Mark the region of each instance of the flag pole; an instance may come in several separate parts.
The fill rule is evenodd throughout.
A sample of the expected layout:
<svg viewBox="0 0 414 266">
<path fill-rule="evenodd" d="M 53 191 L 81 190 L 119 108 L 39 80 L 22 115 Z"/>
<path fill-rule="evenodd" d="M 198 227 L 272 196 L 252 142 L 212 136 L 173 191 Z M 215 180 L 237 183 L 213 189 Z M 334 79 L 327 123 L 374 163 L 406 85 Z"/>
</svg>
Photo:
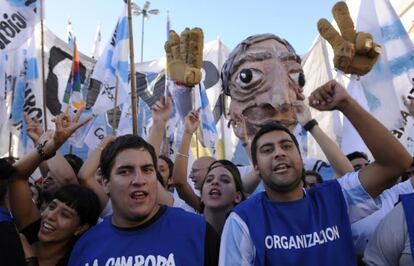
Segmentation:
<svg viewBox="0 0 414 266">
<path fill-rule="evenodd" d="M 198 131 L 201 129 L 199 128 L 198 128 L 195 135 L 196 149 L 196 157 L 198 160 L 199 156 L 199 152 L 198 135 Z M 195 86 L 191 88 L 192 92 L 192 105 L 194 109 L 195 107 L 195 95 L 196 91 L 195 90 Z M 201 123 L 200 124 L 201 126 Z"/>
<path fill-rule="evenodd" d="M 127 0 L 128 8 L 128 25 L 129 37 L 130 59 L 130 66 L 131 88 L 131 104 L 133 120 L 133 135 L 137 135 L 138 120 L 137 113 L 137 106 L 138 102 L 136 90 L 135 79 L 135 75 L 134 54 L 133 38 L 132 25 L 132 19 L 131 0 Z"/>
<path fill-rule="evenodd" d="M 114 106 L 112 114 L 112 132 L 113 136 L 116 136 L 116 129 L 117 131 L 116 122 L 116 113 L 118 93 L 118 76 L 116 76 L 115 93 L 114 102 Z"/>
<path fill-rule="evenodd" d="M 48 130 L 47 123 L 47 119 L 46 100 L 46 93 L 45 78 L 45 74 L 44 45 L 44 24 L 43 15 L 44 17 L 43 10 L 43 0 L 40 0 L 40 6 L 41 26 L 41 52 L 42 72 L 42 78 L 43 98 L 43 110 L 44 126 L 44 130 L 46 131 Z"/>
<path fill-rule="evenodd" d="M 12 87 L 11 104 L 10 106 L 13 106 L 15 93 L 15 89 L 17 78 L 18 77 L 14 77 L 13 80 Z M 12 135 L 13 135 L 11 131 L 9 133 L 9 157 L 13 157 L 13 153 L 12 140 Z"/>
</svg>

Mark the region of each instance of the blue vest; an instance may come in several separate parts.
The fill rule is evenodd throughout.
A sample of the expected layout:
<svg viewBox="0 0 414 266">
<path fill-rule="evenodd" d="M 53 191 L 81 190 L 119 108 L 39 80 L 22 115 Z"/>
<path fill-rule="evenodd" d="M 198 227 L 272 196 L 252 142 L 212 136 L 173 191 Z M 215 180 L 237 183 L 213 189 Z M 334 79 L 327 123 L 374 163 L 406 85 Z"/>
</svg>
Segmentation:
<svg viewBox="0 0 414 266">
<path fill-rule="evenodd" d="M 203 217 L 174 208 L 167 208 L 163 214 L 153 223 L 146 227 L 139 229 L 126 230 L 115 228 L 112 224 L 112 215 L 105 218 L 103 222 L 86 232 L 77 242 L 72 252 L 69 265 L 95 266 L 136 265 L 204 265 L 204 248 L 206 223 Z"/>
<path fill-rule="evenodd" d="M 9 222 L 13 222 L 13 218 L 10 213 L 10 212 L 3 208 L 0 208 L 0 222 L 4 222 L 5 221 Z"/>
<path fill-rule="evenodd" d="M 264 192 L 256 195 L 238 205 L 234 210 L 244 221 L 248 227 L 250 235 L 256 250 L 254 265 L 281 265 L 286 266 L 290 265 L 341 266 L 347 266 L 356 265 L 356 260 L 347 208 L 340 185 L 337 181 L 329 181 L 318 185 L 307 191 L 306 195 L 302 200 L 287 202 L 271 202 Z"/>
<path fill-rule="evenodd" d="M 412 194 L 404 194 L 400 195 L 400 199 L 402 203 L 404 211 L 406 221 L 407 225 L 407 229 L 409 234 L 410 244 L 411 250 L 411 254 L 414 261 L 414 193 L 410 193 Z"/>
</svg>

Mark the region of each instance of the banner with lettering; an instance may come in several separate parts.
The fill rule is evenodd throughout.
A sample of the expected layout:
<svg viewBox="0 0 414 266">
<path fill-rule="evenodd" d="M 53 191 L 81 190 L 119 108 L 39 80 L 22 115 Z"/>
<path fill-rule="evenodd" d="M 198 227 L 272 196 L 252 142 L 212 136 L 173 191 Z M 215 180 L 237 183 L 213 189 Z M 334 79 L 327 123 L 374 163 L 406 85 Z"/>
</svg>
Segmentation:
<svg viewBox="0 0 414 266">
<path fill-rule="evenodd" d="M 0 19 L 0 51 L 13 50 L 18 48 L 24 44 L 32 35 L 36 22 L 40 20 L 40 17 L 38 13 L 40 6 L 40 0 L 4 0 L 0 2 L 0 8 L 2 15 Z"/>
</svg>

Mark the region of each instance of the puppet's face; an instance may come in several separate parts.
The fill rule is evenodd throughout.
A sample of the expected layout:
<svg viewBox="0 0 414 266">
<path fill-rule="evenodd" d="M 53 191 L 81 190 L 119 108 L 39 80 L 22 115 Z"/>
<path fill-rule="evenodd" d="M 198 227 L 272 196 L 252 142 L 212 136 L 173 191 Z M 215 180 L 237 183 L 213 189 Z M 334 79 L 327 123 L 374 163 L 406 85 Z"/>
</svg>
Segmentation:
<svg viewBox="0 0 414 266">
<path fill-rule="evenodd" d="M 273 39 L 269 39 L 264 41 L 253 44 L 243 53 L 238 55 L 235 59 L 233 65 L 233 69 L 229 84 L 229 89 L 231 97 L 230 110 L 230 116 L 234 131 L 237 137 L 243 139 L 254 136 L 257 131 L 259 126 L 271 120 L 277 120 L 281 122 L 292 130 L 296 126 L 297 120 L 292 104 L 295 100 L 303 100 L 302 90 L 299 80 L 299 76 L 303 75 L 300 63 L 296 61 L 293 53 L 289 51 L 284 45 Z"/>
</svg>

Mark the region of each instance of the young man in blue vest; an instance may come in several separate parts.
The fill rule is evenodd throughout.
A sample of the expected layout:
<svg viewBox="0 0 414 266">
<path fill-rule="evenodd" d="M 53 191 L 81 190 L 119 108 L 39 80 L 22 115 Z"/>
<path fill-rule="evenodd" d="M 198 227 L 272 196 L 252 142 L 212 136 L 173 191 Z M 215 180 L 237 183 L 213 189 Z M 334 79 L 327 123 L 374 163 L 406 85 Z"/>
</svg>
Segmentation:
<svg viewBox="0 0 414 266">
<path fill-rule="evenodd" d="M 156 175 L 157 163 L 157 158 L 153 147 L 140 137 L 131 135 L 119 137 L 105 148 L 102 153 L 100 163 L 103 178 L 104 188 L 111 198 L 113 209 L 113 215 L 109 216 L 100 224 L 90 230 L 77 242 L 70 259 L 69 265 L 95 266 L 102 265 L 217 265 L 219 240 L 217 235 L 201 216 L 189 213 L 179 209 L 157 205 L 157 179 Z"/>
<path fill-rule="evenodd" d="M 356 261 L 351 232 L 350 224 L 368 215 L 378 208 L 374 199 L 411 165 L 412 158 L 403 147 L 384 126 L 363 109 L 346 91 L 341 85 L 334 81 L 330 81 L 313 92 L 309 98 L 310 105 L 319 110 L 339 110 L 349 119 L 372 153 L 376 161 L 357 172 L 351 172 L 339 179 L 322 183 L 309 190 L 302 190 L 301 179 L 304 172 L 303 163 L 296 140 L 289 130 L 277 123 L 271 123 L 262 127 L 253 139 L 251 147 L 252 160 L 265 185 L 265 192 L 256 195 L 237 206 L 227 219 L 222 235 L 219 265 L 327 265 L 345 266 L 356 265 Z M 312 124 L 307 128 L 312 131 Z"/>
</svg>

